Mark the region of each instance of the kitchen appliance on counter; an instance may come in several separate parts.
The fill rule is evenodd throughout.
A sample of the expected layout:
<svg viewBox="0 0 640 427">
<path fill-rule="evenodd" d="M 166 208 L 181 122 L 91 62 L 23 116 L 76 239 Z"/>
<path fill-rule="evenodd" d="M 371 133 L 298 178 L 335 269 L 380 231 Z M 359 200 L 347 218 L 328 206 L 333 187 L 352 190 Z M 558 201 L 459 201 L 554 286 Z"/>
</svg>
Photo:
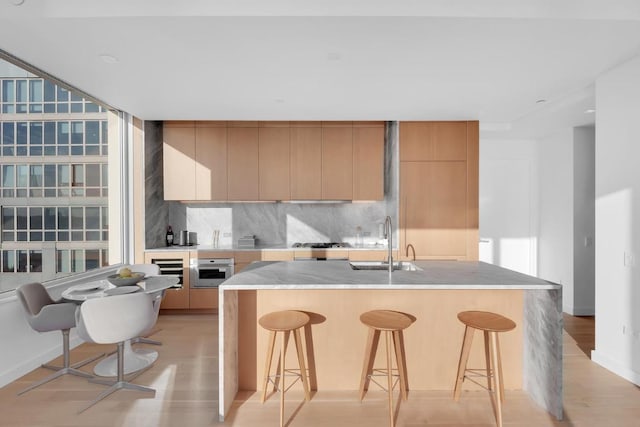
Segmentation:
<svg viewBox="0 0 640 427">
<path fill-rule="evenodd" d="M 219 286 L 223 282 L 234 274 L 234 258 L 190 258 L 190 286 L 193 288 L 214 288 Z"/>
<path fill-rule="evenodd" d="M 179 238 L 178 243 L 179 246 L 192 246 L 196 244 L 197 244 L 197 234 L 194 232 L 190 232 L 186 230 L 182 230 L 179 234 Z"/>
<path fill-rule="evenodd" d="M 318 249 L 341 248 L 347 248 L 351 246 L 348 243 L 342 242 L 324 242 L 302 243 L 297 242 L 292 245 L 293 248 L 305 248 Z"/>
<path fill-rule="evenodd" d="M 314 253 L 313 249 L 338 249 L 351 247 L 348 243 L 340 242 L 310 242 L 306 243 L 295 243 L 291 246 L 296 249 L 311 249 L 307 255 L 307 251 L 303 251 L 301 254 L 297 253 L 294 254 L 294 260 L 297 261 L 341 261 L 348 260 L 348 257 L 344 256 L 327 256 L 327 254 L 322 251 L 317 251 Z"/>
</svg>

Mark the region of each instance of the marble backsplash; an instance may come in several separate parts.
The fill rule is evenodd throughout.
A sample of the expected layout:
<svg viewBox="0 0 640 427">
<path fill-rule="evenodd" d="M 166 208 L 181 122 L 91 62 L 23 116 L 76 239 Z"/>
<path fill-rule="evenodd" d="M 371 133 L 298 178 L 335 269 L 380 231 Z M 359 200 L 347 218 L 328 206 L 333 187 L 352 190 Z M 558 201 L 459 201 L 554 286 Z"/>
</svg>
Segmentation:
<svg viewBox="0 0 640 427">
<path fill-rule="evenodd" d="M 393 122 L 387 125 L 385 148 L 385 199 L 377 202 L 317 203 L 200 203 L 160 202 L 161 187 L 154 189 L 154 183 L 163 181 L 156 179 L 147 179 L 147 248 L 163 246 L 166 226 L 171 225 L 176 235 L 183 229 L 196 234 L 198 244 L 212 245 L 214 230 L 219 230 L 219 247 L 229 247 L 235 245 L 241 236 L 255 235 L 257 245 L 290 247 L 294 242 L 345 242 L 356 246 L 357 227 L 361 228 L 362 243 L 366 245 L 373 244 L 381 240 L 380 227 L 387 215 L 391 216 L 396 231 L 398 224 L 398 139 L 397 124 Z M 147 148 L 147 155 L 157 152 Z M 395 230 L 393 242 L 399 241 Z"/>
</svg>

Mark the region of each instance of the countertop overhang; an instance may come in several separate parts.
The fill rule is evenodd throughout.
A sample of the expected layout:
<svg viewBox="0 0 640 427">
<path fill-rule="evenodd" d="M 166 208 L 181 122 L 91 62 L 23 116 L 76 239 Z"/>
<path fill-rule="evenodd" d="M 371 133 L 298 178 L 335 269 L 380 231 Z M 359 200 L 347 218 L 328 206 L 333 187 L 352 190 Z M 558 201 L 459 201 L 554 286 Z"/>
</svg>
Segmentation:
<svg viewBox="0 0 640 427">
<path fill-rule="evenodd" d="M 220 285 L 220 290 L 279 289 L 461 289 L 522 289 L 526 290 L 561 289 L 560 285 L 483 262 L 461 261 L 414 261 L 423 271 L 407 271 L 397 270 L 390 274 L 388 271 L 364 270 L 353 270 L 347 261 L 285 261 L 283 262 L 254 262 L 241 272 L 233 276 Z"/>
</svg>

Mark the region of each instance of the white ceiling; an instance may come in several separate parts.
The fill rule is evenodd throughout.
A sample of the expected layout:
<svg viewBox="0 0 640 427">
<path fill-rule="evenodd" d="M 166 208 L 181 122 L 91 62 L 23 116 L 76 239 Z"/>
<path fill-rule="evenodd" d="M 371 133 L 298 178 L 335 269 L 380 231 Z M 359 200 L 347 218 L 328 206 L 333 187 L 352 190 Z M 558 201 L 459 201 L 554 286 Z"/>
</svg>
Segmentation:
<svg viewBox="0 0 640 427">
<path fill-rule="evenodd" d="M 223 0 L 65 0 L 0 0 L 0 49 L 55 76 L 117 108 L 147 120 L 178 119 L 217 120 L 396 120 L 479 119 L 485 136 L 534 137 L 561 127 L 594 123 L 594 114 L 584 114 L 585 109 L 595 107 L 593 82 L 602 73 L 640 53 L 640 2 L 636 0 L 393 0 Z M 104 60 L 105 55 L 116 59 L 110 63 Z"/>
</svg>

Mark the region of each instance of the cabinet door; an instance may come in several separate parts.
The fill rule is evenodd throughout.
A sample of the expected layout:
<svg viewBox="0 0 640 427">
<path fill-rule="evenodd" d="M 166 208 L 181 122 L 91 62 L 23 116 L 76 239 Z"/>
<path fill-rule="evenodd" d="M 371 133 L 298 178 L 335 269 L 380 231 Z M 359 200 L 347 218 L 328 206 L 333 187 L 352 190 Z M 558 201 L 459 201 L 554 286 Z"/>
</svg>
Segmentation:
<svg viewBox="0 0 640 427">
<path fill-rule="evenodd" d="M 290 189 L 291 200 L 320 200 L 322 197 L 322 188 L 321 184 L 322 170 L 322 129 L 319 124 L 316 126 L 304 126 L 292 124 L 290 131 L 290 166 L 291 170 Z"/>
<path fill-rule="evenodd" d="M 195 181 L 195 128 L 193 122 L 169 122 L 164 124 L 163 129 L 163 166 L 164 200 L 195 200 L 196 196 Z"/>
<path fill-rule="evenodd" d="M 322 199 L 327 200 L 351 200 L 353 196 L 353 128 L 350 126 L 328 127 L 322 127 Z"/>
<path fill-rule="evenodd" d="M 218 126 L 212 125 L 205 124 L 196 124 L 195 135 L 195 174 L 196 200 L 227 200 L 227 130 L 224 124 Z"/>
<path fill-rule="evenodd" d="M 290 136 L 288 127 L 264 127 L 259 129 L 259 190 L 260 200 L 290 200 L 289 182 L 290 170 L 290 144 L 289 140 Z"/>
<path fill-rule="evenodd" d="M 467 259 L 467 167 L 465 161 L 453 161 L 449 162 L 401 162 L 401 228 L 404 233 L 403 245 L 412 244 L 418 259 L 440 258 L 445 259 Z"/>
<path fill-rule="evenodd" d="M 400 161 L 462 160 L 466 160 L 467 156 L 467 122 L 400 122 Z"/>
<path fill-rule="evenodd" d="M 254 201 L 259 199 L 259 163 L 258 159 L 259 141 L 258 127 L 230 127 L 227 129 L 228 135 L 228 143 L 227 147 L 228 159 L 228 199 L 239 201 Z"/>
<path fill-rule="evenodd" d="M 384 125 L 376 127 L 364 127 L 354 126 L 353 131 L 353 200 L 382 200 L 384 197 Z"/>
</svg>

